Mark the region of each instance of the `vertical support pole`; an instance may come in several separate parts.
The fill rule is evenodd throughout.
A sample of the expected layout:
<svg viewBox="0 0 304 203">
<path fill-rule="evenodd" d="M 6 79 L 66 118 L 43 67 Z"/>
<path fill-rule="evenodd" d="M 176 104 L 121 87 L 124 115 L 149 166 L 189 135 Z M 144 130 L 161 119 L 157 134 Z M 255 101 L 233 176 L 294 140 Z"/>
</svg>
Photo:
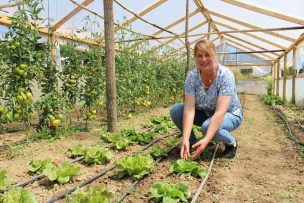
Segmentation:
<svg viewBox="0 0 304 203">
<path fill-rule="evenodd" d="M 286 101 L 286 88 L 287 72 L 287 53 L 285 53 L 284 58 L 284 62 L 283 77 L 283 100 Z"/>
<path fill-rule="evenodd" d="M 295 104 L 295 100 L 296 94 L 295 96 L 296 90 L 296 69 L 297 71 L 296 62 L 296 48 L 294 45 L 293 50 L 293 68 L 292 83 L 292 96 L 291 101 L 294 105 Z"/>
<path fill-rule="evenodd" d="M 56 40 L 56 36 L 53 32 L 51 35 L 51 51 L 50 55 L 51 57 L 50 61 L 51 65 L 51 68 L 55 68 L 55 54 Z"/>
<path fill-rule="evenodd" d="M 280 57 L 277 62 L 277 74 L 276 89 L 276 96 L 279 96 L 279 89 L 280 75 Z"/>
<path fill-rule="evenodd" d="M 208 33 L 212 32 L 211 31 L 211 21 L 209 19 L 208 28 Z M 210 34 L 208 34 L 207 39 L 210 40 Z"/>
<path fill-rule="evenodd" d="M 274 61 L 272 74 L 273 76 L 273 82 L 272 86 L 273 90 L 272 88 L 272 94 L 274 95 L 275 94 L 275 90 L 276 78 L 276 69 L 277 63 L 275 62 Z"/>
<path fill-rule="evenodd" d="M 113 0 L 105 0 L 103 1 L 104 5 L 104 19 L 105 35 L 104 33 L 105 39 L 105 55 L 106 77 L 106 83 L 107 105 L 107 109 L 108 131 L 113 132 L 117 130 L 117 118 L 116 95 L 116 91 L 115 68 L 115 54 L 114 31 L 114 23 L 113 4 Z"/>
<path fill-rule="evenodd" d="M 188 39 L 188 32 L 189 16 L 189 0 L 186 0 L 186 13 L 185 30 L 185 41 L 187 54 L 187 58 L 185 70 L 185 77 L 186 77 L 188 72 L 190 69 L 190 45 Z"/>
<path fill-rule="evenodd" d="M 224 62 L 226 50 L 226 46 L 227 42 L 223 39 L 223 35 L 221 39 L 222 54 L 220 60 L 221 64 L 225 65 L 224 64 Z"/>
</svg>

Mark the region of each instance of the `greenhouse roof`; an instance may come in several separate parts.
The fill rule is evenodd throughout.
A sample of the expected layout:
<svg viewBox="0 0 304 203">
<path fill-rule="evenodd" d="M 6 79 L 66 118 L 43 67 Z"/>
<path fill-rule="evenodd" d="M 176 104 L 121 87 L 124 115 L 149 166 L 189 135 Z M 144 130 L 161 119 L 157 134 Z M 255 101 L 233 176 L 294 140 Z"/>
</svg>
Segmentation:
<svg viewBox="0 0 304 203">
<path fill-rule="evenodd" d="M 293 44 L 300 36 L 303 32 L 304 26 L 304 0 L 269 0 L 265 1 L 255 0 L 190 0 L 189 5 L 188 38 L 192 48 L 197 40 L 210 37 L 215 43 L 218 46 L 224 42 L 245 52 L 251 52 L 256 56 L 261 59 L 275 60 L 279 57 L 292 48 Z M 143 1 L 127 0 L 114 0 L 114 15 L 116 30 L 118 34 L 122 26 L 127 30 L 132 29 L 134 33 L 141 33 L 141 37 L 126 35 L 127 39 L 139 39 L 131 43 L 141 43 L 140 39 L 149 39 L 151 43 L 154 47 L 152 49 L 161 51 L 161 47 L 170 47 L 176 50 L 176 52 L 185 52 L 185 32 L 186 0 L 147 0 Z M 86 25 L 84 24 L 90 22 L 91 31 L 104 33 L 103 11 L 103 1 L 99 0 L 42 0 L 44 8 L 42 14 L 42 18 L 48 19 L 43 23 L 45 27 L 51 26 L 61 37 L 68 38 L 72 38 L 71 32 L 81 39 L 91 39 L 85 42 L 99 45 L 100 41 L 90 38 L 90 32 L 85 32 L 77 33 Z M 12 15 L 17 10 L 16 3 L 8 0 L 0 0 L 0 24 L 5 25 L 9 24 L 7 17 Z M 42 33 L 48 33 L 47 29 L 41 29 Z"/>
</svg>

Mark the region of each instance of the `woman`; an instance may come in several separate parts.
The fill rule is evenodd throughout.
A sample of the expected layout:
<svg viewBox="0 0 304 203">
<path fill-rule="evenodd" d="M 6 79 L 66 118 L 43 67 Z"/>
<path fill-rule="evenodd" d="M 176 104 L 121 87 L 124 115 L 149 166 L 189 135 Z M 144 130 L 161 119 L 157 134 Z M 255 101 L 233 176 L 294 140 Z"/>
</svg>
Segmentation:
<svg viewBox="0 0 304 203">
<path fill-rule="evenodd" d="M 186 160 L 191 156 L 194 159 L 198 158 L 211 140 L 225 143 L 225 149 L 221 156 L 224 158 L 234 158 L 237 148 L 237 140 L 229 133 L 239 127 L 243 119 L 241 104 L 237 96 L 234 77 L 231 71 L 227 68 L 217 63 L 215 45 L 211 42 L 207 40 L 202 40 L 197 42 L 194 48 L 194 56 L 196 64 L 196 68 L 189 72 L 184 83 L 185 103 L 175 104 L 170 110 L 171 117 L 176 126 L 182 131 L 182 142 L 180 155 L 182 159 Z M 192 129 L 193 124 L 200 126 L 202 131 L 206 136 L 197 142 Z M 190 155 L 190 146 L 196 150 Z"/>
</svg>

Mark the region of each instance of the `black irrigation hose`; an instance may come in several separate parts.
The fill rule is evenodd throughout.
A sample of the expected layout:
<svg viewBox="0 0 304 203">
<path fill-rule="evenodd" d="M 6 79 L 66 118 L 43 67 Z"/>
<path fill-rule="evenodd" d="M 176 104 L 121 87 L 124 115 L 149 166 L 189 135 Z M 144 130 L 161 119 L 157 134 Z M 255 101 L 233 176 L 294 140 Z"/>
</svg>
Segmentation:
<svg viewBox="0 0 304 203">
<path fill-rule="evenodd" d="M 23 139 L 19 141 L 15 142 L 11 144 L 5 144 L 0 146 L 0 151 L 4 151 L 8 149 L 9 147 L 14 146 L 20 145 L 24 144 L 28 142 L 28 138 L 24 138 L 26 139 Z"/>
<path fill-rule="evenodd" d="M 116 163 L 115 162 L 112 166 L 99 173 L 91 178 L 87 180 L 82 182 L 76 186 L 73 187 L 55 196 L 54 196 L 49 200 L 45 203 L 52 203 L 58 200 L 62 199 L 67 195 L 71 193 L 77 189 L 86 185 L 94 181 L 100 177 L 104 175 L 108 172 L 112 170 L 116 167 Z M 174 132 L 160 138 L 154 140 L 148 144 L 143 147 L 142 149 L 137 152 L 134 153 L 130 156 L 134 156 L 137 154 L 142 152 L 148 148 L 155 143 L 160 141 L 161 140 L 173 135 L 177 133 L 178 132 Z"/>
<path fill-rule="evenodd" d="M 45 175 L 42 174 L 34 176 L 29 179 L 22 182 L 20 182 L 10 187 L 8 187 L 2 190 L 0 190 L 0 193 L 2 193 L 13 187 L 22 187 L 30 183 L 40 179 L 44 177 L 44 176 Z M 81 156 L 79 157 L 78 157 L 70 161 L 70 163 L 74 163 L 79 161 L 83 159 L 84 157 L 85 156 Z M 109 144 L 104 145 L 101 147 L 108 147 L 112 145 L 111 143 Z M 157 141 L 159 140 L 157 139 L 153 141 L 147 145 L 145 145 L 149 147 L 148 145 L 155 142 L 156 141 Z M 159 138 L 159 139 L 163 139 L 167 136 L 163 136 L 165 137 Z M 148 131 L 151 129 L 146 130 Z"/>
<path fill-rule="evenodd" d="M 127 195 L 134 191 L 135 188 L 138 184 L 143 178 L 140 179 L 135 181 L 134 181 L 130 187 L 129 187 L 127 191 L 125 191 L 117 202 L 118 203 L 122 202 L 124 200 Z M 161 161 L 161 160 L 165 158 L 164 156 L 163 156 L 159 158 L 154 162 L 154 166 L 155 165 Z M 172 151 L 175 147 L 177 147 L 179 143 L 178 144 L 168 150 L 167 150 L 166 154 L 167 154 Z"/>
<path fill-rule="evenodd" d="M 294 142 L 300 145 L 304 146 L 304 142 L 300 140 L 295 136 L 293 134 L 288 123 L 288 122 L 280 112 L 274 107 L 271 108 L 284 120 L 287 127 L 288 128 L 289 136 Z"/>
<path fill-rule="evenodd" d="M 8 190 L 13 187 L 22 187 L 29 184 L 30 183 L 38 180 L 44 177 L 43 173 L 38 175 L 34 176 L 29 179 L 22 182 L 20 182 L 12 186 L 6 188 L 2 190 L 0 190 L 0 193 L 2 193 Z M 79 157 L 78 157 L 70 161 L 69 163 L 74 163 L 79 161 L 85 158 L 83 157 L 85 156 L 81 156 Z M 112 144 L 108 144 L 103 147 L 107 147 Z"/>
<path fill-rule="evenodd" d="M 198 189 L 191 201 L 191 203 L 195 203 L 197 200 L 207 181 L 210 173 L 212 169 L 212 167 L 214 163 L 215 158 L 217 150 L 218 150 L 219 144 L 217 144 L 215 150 L 213 154 L 212 160 L 211 160 L 208 170 L 204 179 Z"/>
<path fill-rule="evenodd" d="M 297 121 L 299 126 L 300 126 L 303 131 L 304 129 L 304 125 L 300 123 L 299 119 L 298 121 Z"/>
</svg>

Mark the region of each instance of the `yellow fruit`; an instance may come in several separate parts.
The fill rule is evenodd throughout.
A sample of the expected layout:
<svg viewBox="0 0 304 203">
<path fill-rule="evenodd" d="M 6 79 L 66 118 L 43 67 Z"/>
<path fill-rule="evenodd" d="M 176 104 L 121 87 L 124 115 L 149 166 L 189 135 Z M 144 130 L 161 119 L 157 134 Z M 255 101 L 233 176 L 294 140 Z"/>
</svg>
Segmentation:
<svg viewBox="0 0 304 203">
<path fill-rule="evenodd" d="M 14 50 L 15 48 L 16 50 L 16 46 L 15 45 L 11 45 L 11 47 L 10 48 Z"/>
<path fill-rule="evenodd" d="M 91 115 L 87 118 L 90 120 L 92 120 L 96 119 L 96 115 Z"/>
<path fill-rule="evenodd" d="M 70 79 L 69 82 L 70 84 L 74 84 L 75 82 L 75 80 Z"/>
<path fill-rule="evenodd" d="M 25 88 L 21 87 L 19 87 L 18 90 L 19 94 L 20 93 L 25 91 Z"/>
<path fill-rule="evenodd" d="M 56 128 L 61 124 L 61 120 L 57 119 L 51 121 L 51 125 Z"/>
<path fill-rule="evenodd" d="M 25 64 L 20 64 L 20 68 L 23 69 L 27 68 L 27 65 Z"/>
<path fill-rule="evenodd" d="M 50 115 L 48 116 L 51 121 L 54 121 L 55 119 L 56 118 L 52 115 Z"/>
<path fill-rule="evenodd" d="M 96 110 L 92 110 L 91 113 L 92 115 L 96 115 L 97 114 Z"/>
<path fill-rule="evenodd" d="M 33 96 L 31 92 L 27 92 L 29 93 L 26 93 L 26 98 L 30 100 L 32 100 L 32 98 Z"/>
<path fill-rule="evenodd" d="M 2 106 L 0 106 L 0 113 L 1 115 L 4 111 L 4 107 Z"/>
<path fill-rule="evenodd" d="M 127 117 L 129 119 L 133 118 L 132 117 L 132 114 L 130 112 Z"/>
<path fill-rule="evenodd" d="M 99 106 L 103 106 L 103 101 L 102 100 L 98 100 L 97 103 Z"/>
<path fill-rule="evenodd" d="M 20 42 L 17 41 L 13 44 L 17 47 L 21 46 L 20 45 Z"/>
<path fill-rule="evenodd" d="M 19 69 L 18 68 L 17 73 L 22 76 L 23 76 L 25 72 L 23 71 L 25 70 Z"/>
<path fill-rule="evenodd" d="M 64 116 L 62 115 L 64 114 L 60 114 L 56 117 L 61 120 L 62 120 Z"/>
<path fill-rule="evenodd" d="M 24 101 L 23 97 L 20 95 L 18 95 L 17 98 L 18 102 L 21 103 Z"/>
</svg>

